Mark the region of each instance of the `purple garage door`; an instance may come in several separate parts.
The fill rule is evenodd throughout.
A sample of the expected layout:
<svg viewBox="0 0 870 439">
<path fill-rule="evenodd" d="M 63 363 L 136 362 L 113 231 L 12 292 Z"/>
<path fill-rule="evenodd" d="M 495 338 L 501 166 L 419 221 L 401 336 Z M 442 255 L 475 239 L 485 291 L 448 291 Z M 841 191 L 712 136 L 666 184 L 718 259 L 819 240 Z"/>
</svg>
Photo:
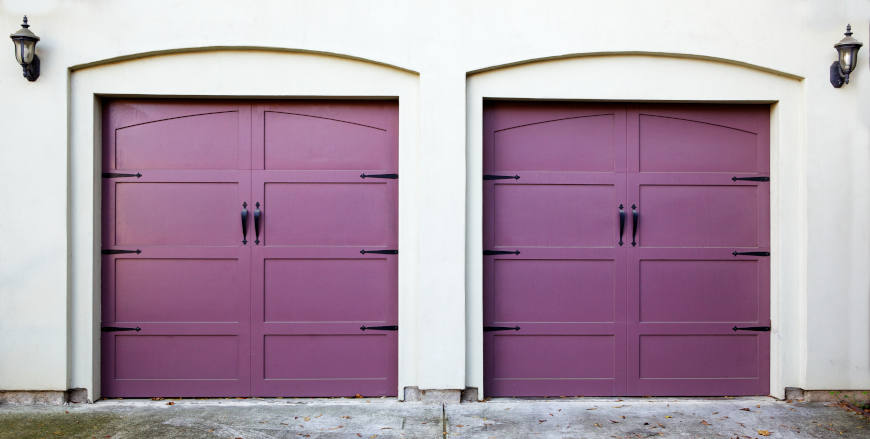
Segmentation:
<svg viewBox="0 0 870 439">
<path fill-rule="evenodd" d="M 538 104 L 501 102 L 487 103 L 484 114 L 484 332 L 486 393 L 492 396 L 623 395 L 751 395 L 768 393 L 769 361 L 769 311 L 769 191 L 766 179 L 769 167 L 769 107 L 757 105 L 705 105 Z"/>
<path fill-rule="evenodd" d="M 103 208 L 102 393 L 110 397 L 183 396 L 314 396 L 395 395 L 397 390 L 397 105 L 393 102 L 298 101 L 285 103 L 135 101 L 107 101 L 104 116 Z"/>
</svg>

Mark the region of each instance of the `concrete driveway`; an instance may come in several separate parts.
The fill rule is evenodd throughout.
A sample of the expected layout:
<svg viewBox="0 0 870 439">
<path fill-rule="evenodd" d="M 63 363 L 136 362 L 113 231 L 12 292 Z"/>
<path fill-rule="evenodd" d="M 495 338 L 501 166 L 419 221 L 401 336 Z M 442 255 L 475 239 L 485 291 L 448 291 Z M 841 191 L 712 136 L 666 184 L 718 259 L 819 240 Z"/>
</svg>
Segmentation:
<svg viewBox="0 0 870 439">
<path fill-rule="evenodd" d="M 276 399 L 112 400 L 89 404 L 58 406 L 0 406 L 0 438 L 238 438 L 370 438 L 637 438 L 660 437 L 703 438 L 870 438 L 870 421 L 864 416 L 831 404 L 776 401 L 770 398 L 625 398 L 572 398 L 533 400 L 499 399 L 486 402 L 449 405 L 398 402 L 392 399 Z"/>
</svg>

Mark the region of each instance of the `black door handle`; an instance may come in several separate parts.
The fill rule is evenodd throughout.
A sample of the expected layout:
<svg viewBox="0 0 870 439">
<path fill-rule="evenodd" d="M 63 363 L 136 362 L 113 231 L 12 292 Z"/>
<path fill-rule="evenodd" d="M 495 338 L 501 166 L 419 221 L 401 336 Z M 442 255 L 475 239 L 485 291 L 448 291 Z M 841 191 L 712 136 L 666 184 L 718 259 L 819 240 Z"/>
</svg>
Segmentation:
<svg viewBox="0 0 870 439">
<path fill-rule="evenodd" d="M 260 225 L 262 214 L 260 207 L 260 203 L 256 201 L 255 206 L 254 216 L 255 238 L 255 244 L 259 246 L 260 240 L 259 241 L 260 230 Z"/>
<path fill-rule="evenodd" d="M 618 245 L 622 247 L 624 243 L 623 241 L 623 237 L 625 222 L 625 213 L 623 204 L 619 204 L 618 208 L 619 226 L 619 238 Z"/>
<path fill-rule="evenodd" d="M 241 222 L 243 237 L 242 243 L 245 245 L 247 244 L 246 236 L 247 234 L 248 221 L 247 220 L 248 216 L 247 203 L 243 201 L 243 208 L 241 212 Z"/>
<path fill-rule="evenodd" d="M 632 234 L 632 247 L 637 245 L 636 237 L 638 229 L 639 217 L 639 213 L 636 205 L 632 203 L 631 209 L 632 207 L 632 219 L 633 223 Z"/>
<path fill-rule="evenodd" d="M 484 332 L 503 331 L 513 330 L 514 331 L 519 331 L 521 327 L 517 326 L 512 327 L 502 326 L 484 326 L 483 329 Z"/>
</svg>

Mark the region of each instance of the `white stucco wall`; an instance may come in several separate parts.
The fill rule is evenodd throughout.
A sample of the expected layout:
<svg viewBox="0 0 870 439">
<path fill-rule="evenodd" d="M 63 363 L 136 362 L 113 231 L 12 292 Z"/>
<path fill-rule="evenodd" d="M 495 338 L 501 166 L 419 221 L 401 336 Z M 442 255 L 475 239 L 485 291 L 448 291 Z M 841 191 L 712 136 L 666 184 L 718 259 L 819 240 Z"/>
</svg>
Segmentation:
<svg viewBox="0 0 870 439">
<path fill-rule="evenodd" d="M 142 74 L 146 62 L 167 76 L 178 59 L 205 55 L 201 71 L 172 83 L 165 76 L 161 87 L 143 85 L 142 94 L 177 87 L 173 94 L 270 95 L 276 82 L 287 81 L 287 95 L 330 95 L 327 84 L 352 84 L 359 69 L 375 71 L 366 83 L 333 94 L 407 93 L 399 78 L 412 78 L 415 97 L 413 143 L 415 175 L 402 174 L 402 187 L 416 203 L 405 208 L 399 222 L 416 251 L 410 262 L 401 318 L 419 328 L 402 357 L 403 385 L 456 389 L 479 384 L 474 347 L 476 261 L 472 259 L 474 222 L 466 216 L 466 203 L 473 201 L 475 184 L 466 185 L 466 157 L 473 159 L 476 99 L 488 91 L 533 97 L 537 81 L 550 81 L 536 96 L 587 99 L 733 100 L 738 99 L 789 99 L 785 121 L 772 120 L 779 139 L 794 139 L 795 145 L 781 144 L 777 153 L 790 156 L 778 170 L 798 182 L 775 193 L 786 205 L 772 205 L 795 227 L 780 231 L 787 252 L 772 261 L 794 267 L 779 272 L 780 311 L 787 312 L 775 337 L 784 337 L 774 360 L 781 369 L 779 385 L 819 389 L 870 389 L 870 193 L 870 97 L 869 46 L 863 49 L 851 84 L 836 90 L 828 82 L 828 65 L 836 58 L 832 45 L 840 39 L 846 23 L 852 22 L 857 39 L 870 44 L 870 2 L 865 0 L 599 1 L 324 1 L 237 1 L 0 0 L 0 30 L 17 31 L 23 12 L 30 16 L 33 31 L 41 36 L 42 75 L 35 84 L 25 81 L 9 49 L 0 66 L 0 251 L 0 389 L 33 390 L 93 386 L 77 365 L 90 363 L 80 335 L 88 311 L 75 301 L 80 259 L 76 259 L 75 200 L 87 195 L 74 179 L 73 134 L 85 129 L 73 93 L 81 75 L 104 76 L 108 88 L 127 75 Z M 293 65 L 306 56 L 297 51 L 334 53 L 392 65 L 405 70 L 331 57 L 324 64 L 348 68 L 316 70 L 324 81 L 307 80 L 288 70 L 281 79 L 260 67 Z M 154 57 L 108 64 L 99 61 L 144 53 L 213 46 L 287 49 L 246 53 L 243 64 L 225 51 Z M 645 62 L 623 62 L 626 56 L 588 57 L 574 55 L 628 52 L 664 53 L 727 60 L 713 63 L 692 58 L 644 57 Z M 521 61 L 562 56 L 571 60 L 544 63 L 468 76 L 469 72 Z M 485 78 L 511 78 L 509 70 L 523 73 L 500 88 L 489 89 Z M 600 80 L 606 85 L 599 89 L 571 82 Z"/>
</svg>

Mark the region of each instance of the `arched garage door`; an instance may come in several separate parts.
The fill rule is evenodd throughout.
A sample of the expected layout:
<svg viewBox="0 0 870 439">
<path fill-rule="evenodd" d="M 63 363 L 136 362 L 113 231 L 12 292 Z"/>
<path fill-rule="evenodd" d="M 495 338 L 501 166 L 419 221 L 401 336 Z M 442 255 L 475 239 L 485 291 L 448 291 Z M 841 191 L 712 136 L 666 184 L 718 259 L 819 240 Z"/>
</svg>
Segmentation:
<svg viewBox="0 0 870 439">
<path fill-rule="evenodd" d="M 485 390 L 492 396 L 629 395 L 751 395 L 769 393 L 769 211 L 769 107 L 762 105 L 644 105 L 488 102 L 484 112 L 484 306 Z"/>
<path fill-rule="evenodd" d="M 103 129 L 102 394 L 111 397 L 184 396 L 318 396 L 395 395 L 397 390 L 397 103 L 393 102 L 292 101 L 284 102 L 119 100 L 105 103 Z"/>
</svg>

